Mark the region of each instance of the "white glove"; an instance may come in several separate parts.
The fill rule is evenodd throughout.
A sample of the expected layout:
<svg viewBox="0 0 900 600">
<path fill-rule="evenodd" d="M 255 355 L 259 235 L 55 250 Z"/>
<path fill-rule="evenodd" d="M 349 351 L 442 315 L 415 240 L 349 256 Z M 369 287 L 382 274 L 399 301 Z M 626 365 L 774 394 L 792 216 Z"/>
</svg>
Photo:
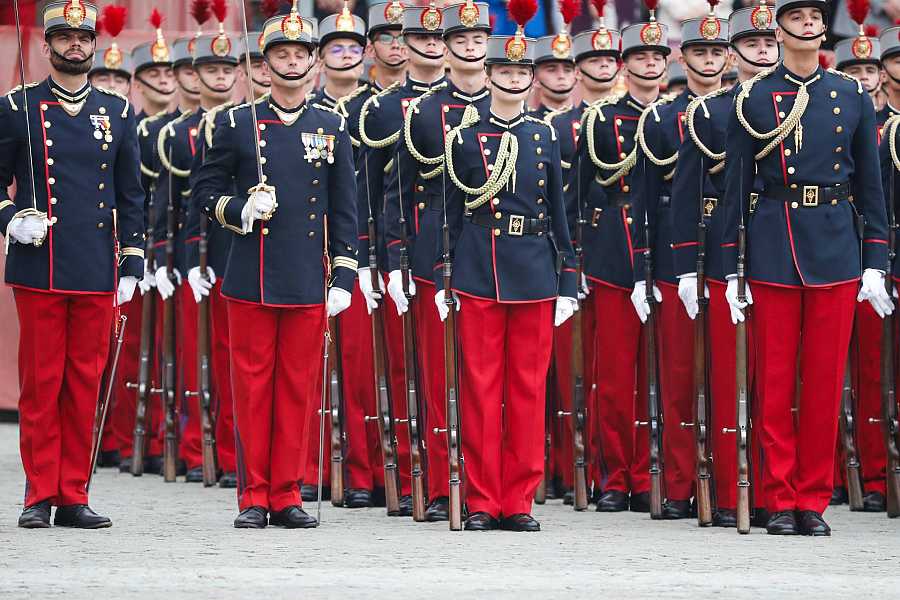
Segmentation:
<svg viewBox="0 0 900 600">
<path fill-rule="evenodd" d="M 555 312 L 554 326 L 558 327 L 570 318 L 578 309 L 578 302 L 574 298 L 566 297 L 558 297 L 556 301 Z"/>
<path fill-rule="evenodd" d="M 893 303 L 885 288 L 884 273 L 876 269 L 866 268 L 862 274 L 861 287 L 857 297 L 858 302 L 868 300 L 871 305 L 878 315 L 882 318 L 893 313 L 894 308 Z"/>
<path fill-rule="evenodd" d="M 142 296 L 148 292 L 152 288 L 156 286 L 155 274 L 149 270 L 149 264 L 147 260 L 144 261 L 145 267 L 144 274 L 138 285 Z"/>
<path fill-rule="evenodd" d="M 380 273 L 377 274 L 377 278 L 379 290 L 373 290 L 371 274 L 369 267 L 363 267 L 358 269 L 359 286 L 366 302 L 367 313 L 372 315 L 372 311 L 377 308 L 385 290 L 384 283 Z"/>
<path fill-rule="evenodd" d="M 190 269 L 188 273 L 188 282 L 192 290 L 195 301 L 199 304 L 206 295 L 207 297 L 216 281 L 215 273 L 211 266 L 207 266 L 207 270 L 208 280 L 202 277 L 199 265 Z"/>
<path fill-rule="evenodd" d="M 642 323 L 646 322 L 649 315 L 649 306 L 646 295 L 646 281 L 640 281 L 635 284 L 631 297 L 632 302 L 639 318 Z M 657 302 L 662 302 L 662 296 L 658 287 L 653 285 L 653 295 Z"/>
<path fill-rule="evenodd" d="M 393 300 L 396 306 L 399 316 L 407 311 L 409 303 L 402 285 L 402 274 L 400 270 L 394 270 L 389 273 L 389 279 L 387 287 L 387 292 Z M 416 293 L 416 286 L 414 281 L 411 276 L 409 279 L 409 295 L 413 297 Z"/>
<path fill-rule="evenodd" d="M 174 294 L 175 287 L 169 279 L 166 267 L 159 267 L 155 274 L 156 286 L 159 293 L 163 300 L 166 300 Z M 172 269 L 178 286 L 182 283 L 181 275 L 177 269 Z"/>
<path fill-rule="evenodd" d="M 729 276 L 726 291 L 726 299 L 729 305 L 733 324 L 744 321 L 746 317 L 743 310 L 748 305 L 753 303 L 753 299 L 749 283 L 745 282 L 745 289 L 746 303 L 739 302 L 737 298 L 737 278 L 734 276 Z"/>
<path fill-rule="evenodd" d="M 251 193 L 241 213 L 243 229 L 245 233 L 251 231 L 255 220 L 260 220 L 271 215 L 277 205 L 274 190 L 270 191 L 264 190 L 251 191 Z"/>
<path fill-rule="evenodd" d="M 138 280 L 135 276 L 125 276 L 119 279 L 117 294 L 117 301 L 118 305 L 122 305 L 128 303 L 133 297 Z"/>
<path fill-rule="evenodd" d="M 583 300 L 591 293 L 586 276 L 582 273 L 581 277 L 580 288 L 578 291 L 578 300 Z"/>
<path fill-rule="evenodd" d="M 7 230 L 7 235 L 12 238 L 17 242 L 24 244 L 33 244 L 41 241 L 46 237 L 49 220 L 44 217 L 35 215 L 27 215 L 27 216 L 15 218 L 10 223 Z"/>
<path fill-rule="evenodd" d="M 435 295 L 434 299 L 439 315 L 441 321 L 445 321 L 449 313 L 449 309 L 444 300 L 445 298 L 444 290 L 440 289 Z M 455 302 L 455 306 L 457 313 L 460 309 L 461 305 L 459 297 L 453 292 L 453 298 Z"/>
<path fill-rule="evenodd" d="M 344 289 L 336 287 L 333 287 L 328 290 L 326 309 L 328 317 L 334 317 L 348 308 L 351 304 L 352 295 Z"/>
<path fill-rule="evenodd" d="M 685 308 L 690 319 L 694 320 L 699 312 L 699 305 L 697 291 L 697 277 L 695 273 L 691 273 L 679 277 L 678 294 Z M 705 298 L 709 299 L 710 295 L 708 286 L 704 285 Z"/>
</svg>

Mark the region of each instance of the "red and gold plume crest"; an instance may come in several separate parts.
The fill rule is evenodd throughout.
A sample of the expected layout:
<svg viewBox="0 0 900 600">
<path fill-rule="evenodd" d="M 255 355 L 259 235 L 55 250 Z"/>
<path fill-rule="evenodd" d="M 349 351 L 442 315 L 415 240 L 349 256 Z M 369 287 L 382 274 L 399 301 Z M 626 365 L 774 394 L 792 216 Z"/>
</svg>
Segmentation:
<svg viewBox="0 0 900 600">
<path fill-rule="evenodd" d="M 124 59 L 123 55 L 116 42 L 115 38 L 120 34 L 124 27 L 128 10 L 125 6 L 107 5 L 103 10 L 101 16 L 103 27 L 107 34 L 113 38 L 110 48 L 105 51 L 103 58 L 104 66 L 109 69 L 117 69 L 121 68 Z"/>
<path fill-rule="evenodd" d="M 156 40 L 151 47 L 151 55 L 154 62 L 169 62 L 170 58 L 169 48 L 166 43 L 162 30 L 162 26 L 164 18 L 157 8 L 154 8 L 149 18 L 149 22 L 156 32 Z"/>
<path fill-rule="evenodd" d="M 537 11 L 537 0 L 510 0 L 508 6 L 508 11 L 513 20 L 517 23 L 517 30 L 514 37 L 507 42 L 506 47 L 506 54 L 509 59 L 513 61 L 523 60 L 526 55 L 526 48 L 527 44 L 524 38 L 524 29 L 526 24 L 533 18 Z"/>
<path fill-rule="evenodd" d="M 857 23 L 859 27 L 859 32 L 858 37 L 852 42 L 851 51 L 855 58 L 865 60 L 871 57 L 873 50 L 872 44 L 866 32 L 865 21 L 868 15 L 870 8 L 870 0 L 847 0 L 847 10 L 853 21 Z"/>
</svg>

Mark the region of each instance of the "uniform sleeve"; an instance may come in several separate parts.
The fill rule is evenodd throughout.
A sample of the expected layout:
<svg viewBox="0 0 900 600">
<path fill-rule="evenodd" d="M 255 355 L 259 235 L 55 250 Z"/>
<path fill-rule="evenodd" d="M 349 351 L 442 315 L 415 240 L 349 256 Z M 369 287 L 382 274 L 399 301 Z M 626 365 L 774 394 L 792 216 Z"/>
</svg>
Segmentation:
<svg viewBox="0 0 900 600">
<path fill-rule="evenodd" d="M 702 195 L 701 178 L 705 179 L 705 173 L 700 173 L 709 167 L 692 137 L 687 135 L 680 148 L 671 193 L 671 209 L 674 270 L 676 276 L 696 272 L 696 263 L 698 240 L 699 203 Z M 706 119 L 694 119 L 694 133 L 702 140 L 706 140 Z"/>
<path fill-rule="evenodd" d="M 8 188 L 12 185 L 16 172 L 19 150 L 19 141 L 16 135 L 16 128 L 13 121 L 16 113 L 12 112 L 8 103 L 0 98 L 0 233 L 5 234 L 10 223 L 17 211 L 15 203 L 8 194 Z"/>
<path fill-rule="evenodd" d="M 354 172 L 353 150 L 349 134 L 344 126 L 338 135 L 335 145 L 335 159 L 333 171 L 329 176 L 328 237 L 329 253 L 333 265 L 331 286 L 341 288 L 351 293 L 355 282 L 358 263 L 358 242 L 357 207 L 353 200 L 358 197 Z"/>
<path fill-rule="evenodd" d="M 561 266 L 558 284 L 558 295 L 577 299 L 577 274 L 575 260 L 563 191 L 563 176 L 561 163 L 560 144 L 558 136 L 554 136 L 551 148 L 551 157 L 548 181 L 548 198 L 550 205 L 551 226 L 557 251 Z"/>
<path fill-rule="evenodd" d="M 224 125 L 216 128 L 213 138 L 213 143 L 198 171 L 192 187 L 193 203 L 209 217 L 227 229 L 244 236 L 241 214 L 249 196 L 246 191 L 234 189 L 233 179 L 238 170 L 238 146 L 234 127 Z"/>
<path fill-rule="evenodd" d="M 722 252 L 723 270 L 727 277 L 737 272 L 737 241 L 740 222 L 746 223 L 749 219 L 750 195 L 754 190 L 754 182 L 756 165 L 755 158 L 755 141 L 739 122 L 733 106 L 729 118 L 728 131 L 726 139 L 726 184 L 724 201 L 725 217 L 722 238 Z"/>
<path fill-rule="evenodd" d="M 662 179 L 664 175 L 663 169 L 651 161 L 638 142 L 637 159 L 632 178 L 633 249 L 634 261 L 633 269 L 635 282 L 645 280 L 644 254 L 649 243 L 654 251 L 660 252 L 668 249 L 653 248 L 657 226 L 658 206 Z M 661 146 L 661 129 L 655 120 L 648 118 L 643 133 L 646 145 L 656 153 Z"/>
<path fill-rule="evenodd" d="M 863 107 L 860 122 L 854 134 L 852 145 L 853 149 L 854 171 L 851 181 L 855 206 L 864 218 L 864 229 L 862 243 L 862 257 L 863 267 L 883 270 L 887 269 L 887 220 L 878 157 L 877 136 L 874 107 L 867 94 L 863 93 L 858 96 Z"/>
<path fill-rule="evenodd" d="M 140 152 L 133 109 L 129 109 L 124 125 L 124 135 L 116 158 L 115 175 L 116 202 L 118 217 L 118 231 L 120 247 L 119 277 L 127 276 L 142 277 L 144 272 L 145 194 L 141 181 L 140 168 Z"/>
</svg>

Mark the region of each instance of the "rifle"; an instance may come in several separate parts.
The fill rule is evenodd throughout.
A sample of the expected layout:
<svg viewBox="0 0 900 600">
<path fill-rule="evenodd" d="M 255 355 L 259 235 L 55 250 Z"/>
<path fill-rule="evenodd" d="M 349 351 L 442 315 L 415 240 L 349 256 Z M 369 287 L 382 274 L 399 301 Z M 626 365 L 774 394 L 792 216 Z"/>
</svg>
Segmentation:
<svg viewBox="0 0 900 600">
<path fill-rule="evenodd" d="M 708 301 L 706 297 L 705 266 L 705 250 L 706 236 L 705 205 L 703 194 L 706 174 L 701 157 L 700 166 L 700 186 L 699 211 L 697 233 L 696 282 L 697 286 L 698 312 L 694 320 L 694 365 L 694 423 L 680 423 L 682 428 L 693 425 L 695 440 L 697 465 L 696 496 L 698 525 L 704 527 L 712 524 L 712 511 L 710 457 L 707 416 L 708 412 L 708 395 L 706 335 L 706 320 Z"/>
<path fill-rule="evenodd" d="M 635 424 L 648 426 L 650 439 L 649 443 L 650 505 L 651 519 L 662 519 L 662 505 L 665 494 L 664 488 L 662 448 L 663 418 L 660 403 L 658 376 L 658 363 L 656 351 L 655 301 L 652 261 L 652 252 L 649 233 L 649 225 L 646 210 L 644 216 L 646 243 L 644 253 L 644 261 L 646 300 L 648 307 L 648 315 L 644 325 L 647 379 L 648 421 Z"/>
<path fill-rule="evenodd" d="M 839 416 L 839 424 L 840 434 L 844 451 L 844 467 L 850 511 L 863 511 L 863 490 L 859 457 L 856 441 L 855 400 L 852 383 L 850 359 L 848 355 L 844 376 Z M 856 336 L 854 335 L 851 341 L 851 350 L 856 344 Z"/>
<path fill-rule="evenodd" d="M 554 370 L 552 360 L 545 381 L 545 418 L 543 476 L 535 492 L 534 503 L 543 505 L 546 502 L 548 490 L 552 485 L 551 470 L 552 434 L 551 430 L 552 418 L 552 391 L 554 387 Z"/>
<path fill-rule="evenodd" d="M 418 370 L 415 350 L 416 326 L 412 310 L 413 297 L 409 290 L 411 281 L 408 251 L 408 243 L 405 218 L 403 214 L 403 200 L 401 196 L 399 203 L 400 209 L 399 223 L 402 237 L 400 248 L 400 267 L 403 290 L 408 303 L 408 308 L 402 315 L 404 362 L 404 373 L 406 385 L 407 419 L 410 441 L 410 451 L 412 490 L 412 509 L 414 522 L 425 522 L 425 471 L 423 467 L 423 458 L 425 450 L 419 426 Z M 397 161 L 399 171 L 399 155 Z"/>
<path fill-rule="evenodd" d="M 887 455 L 886 476 L 887 482 L 886 499 L 888 518 L 900 517 L 900 424 L 898 424 L 898 408 L 895 392 L 894 334 L 895 318 L 893 313 L 883 319 L 883 326 L 881 356 L 881 421 Z M 891 196 L 889 204 L 889 215 L 890 221 L 888 245 L 889 259 L 886 272 L 885 285 L 889 297 L 893 303 L 894 283 L 892 279 L 892 266 L 896 256 L 896 231 L 897 227 L 894 200 L 894 178 L 896 167 L 891 170 Z M 890 130 L 890 136 L 896 135 L 896 127 Z M 870 418 L 870 422 L 876 420 Z"/>
<path fill-rule="evenodd" d="M 329 327 L 331 331 L 328 367 L 329 377 L 329 401 L 331 464 L 330 476 L 331 496 L 332 505 L 339 507 L 343 505 L 344 489 L 343 458 L 344 454 L 344 434 L 342 426 L 343 411 L 342 396 L 342 384 L 343 380 L 340 356 L 340 337 L 339 322 L 338 318 L 333 318 Z"/>
<path fill-rule="evenodd" d="M 163 345 L 162 394 L 164 402 L 164 428 L 163 473 L 165 483 L 176 481 L 176 466 L 178 450 L 176 391 L 176 340 L 175 293 L 163 302 Z M 167 206 L 167 225 L 165 249 L 167 277 L 173 286 L 177 286 L 174 263 L 176 222 L 174 200 L 172 189 L 172 173 L 169 169 L 169 186 Z M 172 156 L 170 149 L 169 159 L 171 165 Z"/>
<path fill-rule="evenodd" d="M 198 338 L 197 342 L 199 367 L 198 372 L 198 392 L 187 394 L 199 396 L 202 438 L 202 463 L 203 483 L 205 487 L 210 487 L 216 484 L 216 447 L 214 419 L 212 414 L 210 386 L 209 321 L 209 296 L 201 298 L 198 308 Z M 200 234 L 198 242 L 200 275 L 203 280 L 210 281 L 207 271 L 208 261 L 208 243 L 207 239 L 208 219 L 205 214 L 200 214 Z"/>
<path fill-rule="evenodd" d="M 86 488 L 89 490 L 102 444 L 102 437 L 114 388 L 121 350 L 124 338 L 124 333 L 127 317 L 123 314 L 115 324 L 114 339 L 114 352 L 105 391 L 99 398 L 100 402 L 96 408 L 92 439 L 91 463 Z"/>
<path fill-rule="evenodd" d="M 750 447 L 751 420 L 748 393 L 747 345 L 746 318 L 736 324 L 736 393 L 737 415 L 736 433 L 737 451 L 737 504 L 736 509 L 737 529 L 740 534 L 748 534 L 750 530 L 750 494 L 751 480 Z M 746 283 L 745 270 L 746 248 L 746 232 L 743 215 L 743 196 L 741 192 L 740 218 L 737 243 L 737 300 L 746 303 Z M 728 433 L 727 429 L 722 433 Z"/>
<path fill-rule="evenodd" d="M 142 306 L 138 377 L 136 382 L 126 382 L 126 388 L 136 390 L 136 407 L 135 422 L 133 432 L 133 447 L 130 473 L 137 477 L 143 474 L 143 465 L 146 446 L 146 439 L 149 401 L 151 395 L 161 393 L 161 389 L 153 387 L 152 372 L 154 357 L 156 325 L 156 315 L 155 292 L 151 289 L 142 298 Z M 152 226 L 146 235 L 145 254 L 148 258 L 148 270 L 154 273 Z"/>
<path fill-rule="evenodd" d="M 462 530 L 461 449 L 461 433 L 458 401 L 459 395 L 457 342 L 456 309 L 451 287 L 452 265 L 450 251 L 449 228 L 447 220 L 445 198 L 444 205 L 444 217 L 442 229 L 443 255 L 442 277 L 445 296 L 444 301 L 448 308 L 448 314 L 444 324 L 444 348 L 447 409 L 447 427 L 449 470 L 449 526 L 451 531 L 458 531 Z"/>
<path fill-rule="evenodd" d="M 397 460 L 396 441 L 390 391 L 387 380 L 387 373 L 383 305 L 383 301 L 372 310 L 372 320 L 374 368 L 378 415 L 374 417 L 366 417 L 366 421 L 377 420 L 381 441 L 385 481 L 386 510 L 389 516 L 399 515 L 400 486 Z M 380 290 L 378 272 L 374 218 L 370 210 L 368 223 L 369 245 L 369 266 L 373 290 Z"/>
</svg>

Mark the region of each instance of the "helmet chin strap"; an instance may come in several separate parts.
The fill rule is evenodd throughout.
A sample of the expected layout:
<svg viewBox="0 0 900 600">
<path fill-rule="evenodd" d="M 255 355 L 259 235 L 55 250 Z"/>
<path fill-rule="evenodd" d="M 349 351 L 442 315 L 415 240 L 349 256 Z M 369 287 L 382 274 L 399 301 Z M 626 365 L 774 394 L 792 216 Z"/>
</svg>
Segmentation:
<svg viewBox="0 0 900 600">
<path fill-rule="evenodd" d="M 375 56 L 375 60 L 389 69 L 399 69 L 403 67 L 408 61 L 408 59 L 403 59 L 395 63 L 391 63 L 380 58 L 376 52 Z"/>
<path fill-rule="evenodd" d="M 162 90 L 146 81 L 138 75 L 133 78 L 143 86 L 163 96 L 170 96 L 174 94 L 176 90 L 166 91 Z"/>
<path fill-rule="evenodd" d="M 266 88 L 270 88 L 271 86 L 271 82 L 266 82 L 260 81 L 254 78 L 251 78 L 252 83 L 258 86 Z"/>
<path fill-rule="evenodd" d="M 821 32 L 812 36 L 803 36 L 795 34 L 785 27 L 779 22 L 778 24 L 780 28 L 784 33 L 793 38 L 803 41 L 812 41 L 825 36 L 827 32 L 827 26 L 823 28 Z"/>
<path fill-rule="evenodd" d="M 629 70 L 629 75 L 641 80 L 648 81 L 657 81 L 661 79 L 661 78 L 665 76 L 665 71 L 663 71 L 658 75 L 654 77 L 645 76 L 641 75 Z"/>
<path fill-rule="evenodd" d="M 213 87 L 209 85 L 199 71 L 197 73 L 198 79 L 205 88 L 215 93 L 223 93 L 230 92 L 234 87 L 236 83 L 236 77 L 235 79 L 227 89 L 221 90 Z"/>
<path fill-rule="evenodd" d="M 351 65 L 344 67 L 333 67 L 329 65 L 323 61 L 323 64 L 325 68 L 332 71 L 341 72 L 348 71 L 354 69 L 360 65 L 364 63 L 362 59 L 357 62 Z"/>
<path fill-rule="evenodd" d="M 777 64 L 777 60 L 772 62 L 764 62 L 754 61 L 749 59 L 740 51 L 736 45 L 732 46 L 732 48 L 735 53 L 744 61 L 752 66 L 759 68 L 768 68 L 773 66 Z"/>
<path fill-rule="evenodd" d="M 532 76 L 531 82 L 524 88 L 517 89 L 513 88 L 508 88 L 496 83 L 491 77 L 490 81 L 491 85 L 496 88 L 502 91 L 511 95 L 515 95 L 527 93 L 532 87 L 534 82 L 534 78 Z"/>
<path fill-rule="evenodd" d="M 684 63 L 687 68 L 695 74 L 701 77 L 706 78 L 715 78 L 721 75 L 724 71 L 727 65 L 728 61 L 724 61 L 722 66 L 719 70 L 714 73 L 707 74 L 693 67 L 685 57 Z"/>
<path fill-rule="evenodd" d="M 431 55 L 421 51 L 413 46 L 412 44 L 407 44 L 407 48 L 416 54 L 426 59 L 431 60 L 437 60 L 443 58 L 443 54 Z"/>
<path fill-rule="evenodd" d="M 551 88 L 547 86 L 542 86 L 547 90 L 552 93 L 557 94 L 562 94 L 560 95 L 568 94 L 574 89 L 575 85 L 573 85 L 563 89 L 559 89 L 559 90 Z"/>
<path fill-rule="evenodd" d="M 579 72 L 585 77 L 597 83 L 606 84 L 614 81 L 618 76 L 620 69 L 617 68 L 613 75 L 607 78 L 602 78 L 596 77 L 579 68 Z"/>
<path fill-rule="evenodd" d="M 302 74 L 298 75 L 287 75 L 282 73 L 277 70 L 267 61 L 270 70 L 283 80 L 290 81 L 298 81 L 304 79 L 309 73 L 317 62 L 313 59 L 311 59 L 306 69 Z"/>
<path fill-rule="evenodd" d="M 486 54 L 479 57 L 472 58 L 468 58 L 460 55 L 450 48 L 447 50 L 456 58 L 461 61 L 471 63 L 475 63 L 483 60 L 486 58 Z"/>
</svg>

